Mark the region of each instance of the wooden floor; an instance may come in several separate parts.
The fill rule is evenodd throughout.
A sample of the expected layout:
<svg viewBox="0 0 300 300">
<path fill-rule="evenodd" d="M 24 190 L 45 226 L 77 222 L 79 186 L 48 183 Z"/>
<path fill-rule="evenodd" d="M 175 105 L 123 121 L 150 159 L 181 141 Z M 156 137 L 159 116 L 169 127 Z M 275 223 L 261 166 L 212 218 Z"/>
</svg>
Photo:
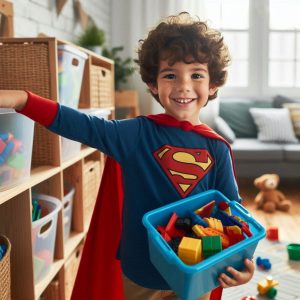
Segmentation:
<svg viewBox="0 0 300 300">
<path fill-rule="evenodd" d="M 261 210 L 256 210 L 254 203 L 254 199 L 257 193 L 259 192 L 257 188 L 255 188 L 252 181 L 246 180 L 240 180 L 239 183 L 240 194 L 243 199 L 243 204 L 250 212 L 255 218 L 258 221 L 267 228 L 269 226 L 277 226 L 279 229 L 279 239 L 284 242 L 295 243 L 300 243 L 300 180 L 297 182 L 284 182 L 280 183 L 278 189 L 284 193 L 287 199 L 291 200 L 293 204 L 290 211 L 286 213 L 278 211 L 272 214 L 270 213 L 266 213 Z"/>
</svg>

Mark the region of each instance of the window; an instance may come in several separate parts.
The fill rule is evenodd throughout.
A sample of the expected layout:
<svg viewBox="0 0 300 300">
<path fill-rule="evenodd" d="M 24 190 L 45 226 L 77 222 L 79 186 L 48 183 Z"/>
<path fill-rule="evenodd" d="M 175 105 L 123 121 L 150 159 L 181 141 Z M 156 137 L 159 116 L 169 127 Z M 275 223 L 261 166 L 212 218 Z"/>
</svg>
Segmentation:
<svg viewBox="0 0 300 300">
<path fill-rule="evenodd" d="M 204 10 L 197 14 L 201 17 L 209 21 L 209 25 L 221 31 L 228 46 L 232 57 L 232 61 L 228 71 L 228 80 L 225 86 L 222 90 L 222 95 L 227 96 L 239 96 L 270 97 L 280 93 L 290 96 L 300 96 L 300 19 L 299 15 L 300 9 L 300 0 L 202 0 Z"/>
</svg>

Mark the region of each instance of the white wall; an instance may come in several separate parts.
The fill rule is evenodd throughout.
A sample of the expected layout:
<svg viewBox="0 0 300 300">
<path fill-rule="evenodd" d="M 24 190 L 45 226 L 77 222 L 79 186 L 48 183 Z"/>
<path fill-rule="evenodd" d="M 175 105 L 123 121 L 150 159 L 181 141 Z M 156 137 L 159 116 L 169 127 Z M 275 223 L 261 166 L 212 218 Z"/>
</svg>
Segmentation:
<svg viewBox="0 0 300 300">
<path fill-rule="evenodd" d="M 14 8 L 14 28 L 16 37 L 35 37 L 40 33 L 66 40 L 74 42 L 82 31 L 81 25 L 76 18 L 73 4 L 73 0 L 68 0 L 64 6 L 59 16 L 57 16 L 56 9 L 56 0 L 13 0 Z M 97 25 L 106 32 L 107 40 L 109 45 L 111 38 L 111 0 L 81 0 L 82 7 L 88 15 L 90 15 Z"/>
</svg>

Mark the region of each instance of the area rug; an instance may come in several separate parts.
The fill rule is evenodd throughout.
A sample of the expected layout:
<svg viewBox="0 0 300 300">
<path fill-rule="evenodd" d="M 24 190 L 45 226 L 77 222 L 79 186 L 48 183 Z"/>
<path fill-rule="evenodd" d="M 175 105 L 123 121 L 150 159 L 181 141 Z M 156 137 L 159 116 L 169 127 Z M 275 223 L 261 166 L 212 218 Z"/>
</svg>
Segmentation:
<svg viewBox="0 0 300 300">
<path fill-rule="evenodd" d="M 244 285 L 232 288 L 224 289 L 222 300 L 239 300 L 246 296 L 255 296 L 258 300 L 269 299 L 265 296 L 259 295 L 257 291 L 257 283 L 270 275 L 280 283 L 276 288 L 277 290 L 276 300 L 289 300 L 300 299 L 300 261 L 295 261 L 289 260 L 286 248 L 287 243 L 278 242 L 274 242 L 264 239 L 258 245 L 254 255 L 254 263 L 259 255 L 262 258 L 268 258 L 272 265 L 271 269 L 268 271 L 261 270 L 257 266 L 254 275 L 251 281 Z"/>
</svg>

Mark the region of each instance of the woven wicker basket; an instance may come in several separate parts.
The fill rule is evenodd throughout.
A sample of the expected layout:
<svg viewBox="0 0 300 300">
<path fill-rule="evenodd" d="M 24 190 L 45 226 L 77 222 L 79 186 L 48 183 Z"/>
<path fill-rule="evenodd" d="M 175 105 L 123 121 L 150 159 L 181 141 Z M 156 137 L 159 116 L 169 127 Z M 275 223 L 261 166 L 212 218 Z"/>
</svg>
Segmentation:
<svg viewBox="0 0 300 300">
<path fill-rule="evenodd" d="M 49 63 L 50 58 L 49 43 L 45 42 L 36 42 L 33 38 L 31 43 L 19 42 L 3 42 L 0 46 L 0 89 L 12 89 L 29 90 L 39 95 L 47 98 L 51 98 L 51 84 L 50 79 L 51 75 Z M 35 128 L 35 136 L 33 146 L 32 167 L 43 165 L 51 165 L 54 159 L 54 153 L 52 145 L 53 142 L 50 134 L 45 134 L 46 129 L 42 126 L 36 123 Z"/>
<path fill-rule="evenodd" d="M 101 166 L 100 161 L 94 160 L 93 160 L 84 163 L 83 187 L 84 217 L 86 219 L 90 217 L 93 211 L 96 199 L 100 184 L 101 176 Z"/>
<path fill-rule="evenodd" d="M 111 71 L 102 67 L 95 65 L 91 65 L 90 77 L 91 83 L 91 107 L 98 107 L 100 108 L 111 107 L 114 105 L 113 100 L 112 79 L 112 76 Z"/>
<path fill-rule="evenodd" d="M 7 250 L 4 256 L 0 262 L 0 300 L 7 300 L 11 299 L 11 285 L 10 264 L 10 259 L 11 245 L 8 239 L 4 236 L 0 236 L 0 244 L 4 244 L 7 246 Z"/>
</svg>

